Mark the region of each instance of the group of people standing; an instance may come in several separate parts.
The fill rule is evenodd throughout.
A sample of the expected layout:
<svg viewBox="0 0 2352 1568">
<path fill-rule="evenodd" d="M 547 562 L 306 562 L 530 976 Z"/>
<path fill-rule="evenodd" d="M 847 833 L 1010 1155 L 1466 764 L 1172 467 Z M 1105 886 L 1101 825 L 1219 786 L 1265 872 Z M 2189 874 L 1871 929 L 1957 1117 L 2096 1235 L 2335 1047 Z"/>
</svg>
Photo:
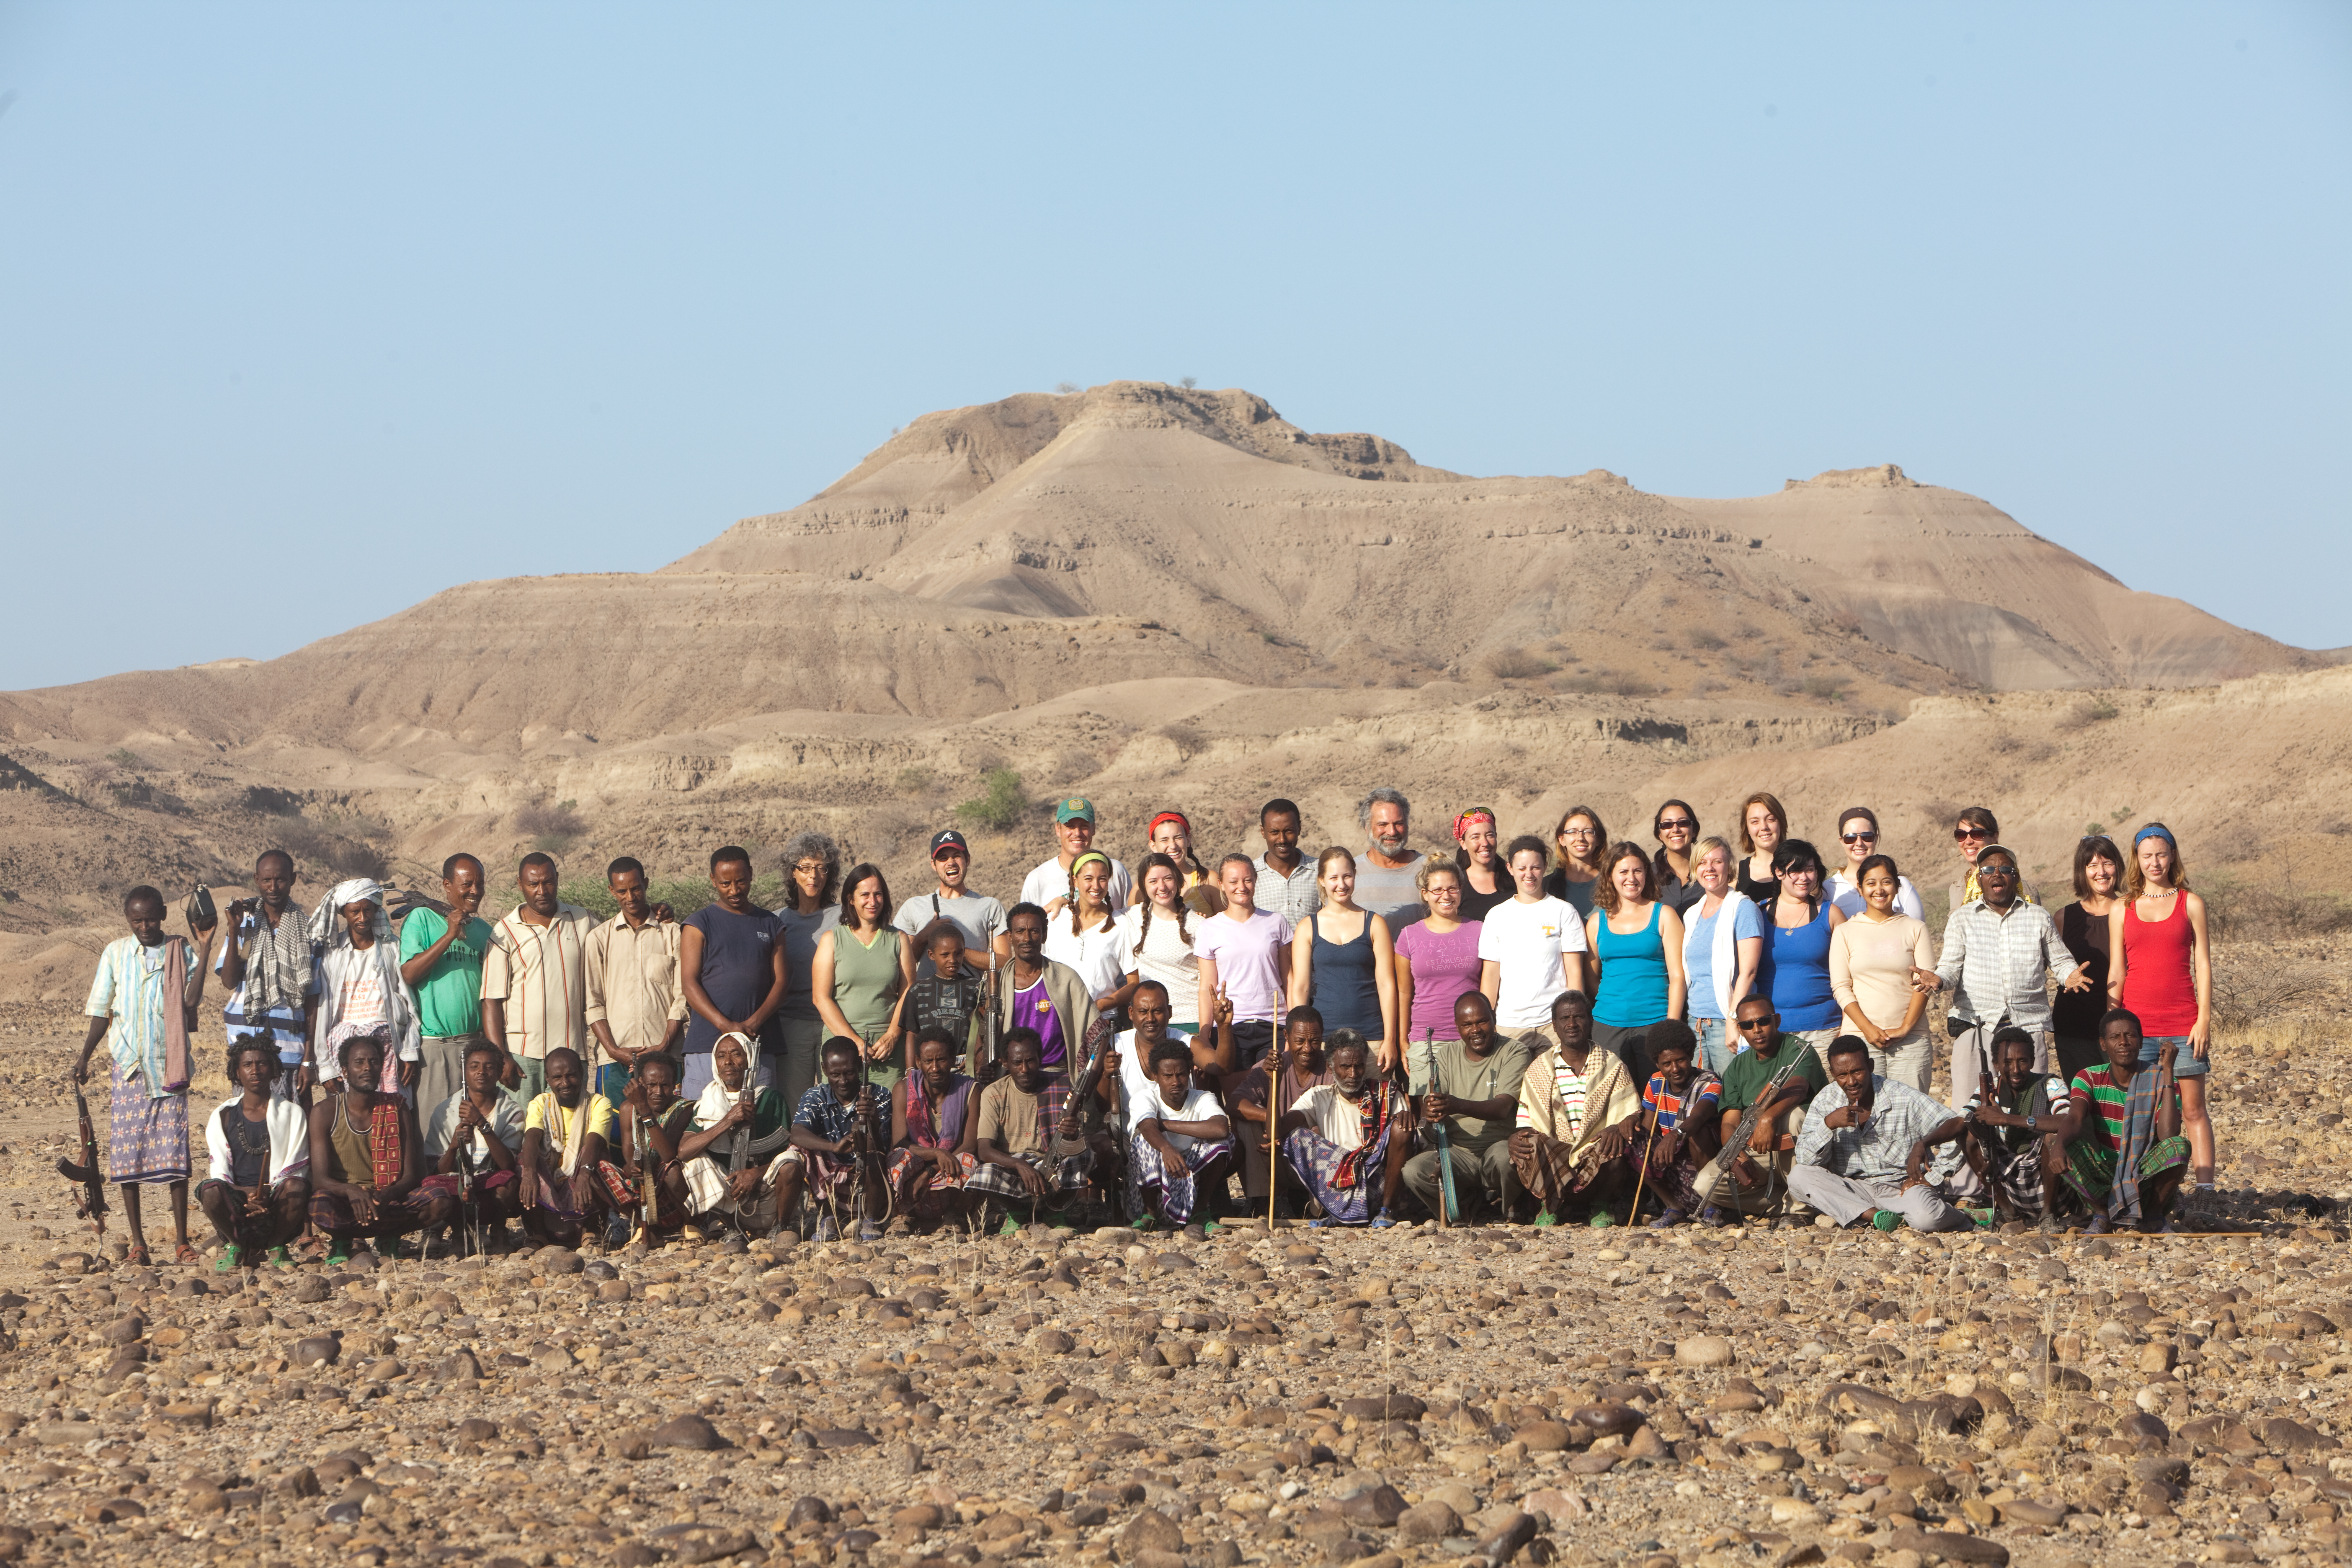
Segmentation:
<svg viewBox="0 0 2352 1568">
<path fill-rule="evenodd" d="M 1182 813 L 1159 813 L 1132 867 L 1098 851 L 1090 801 L 1055 802 L 1056 854 L 1028 873 L 1012 907 L 970 889 L 971 846 L 952 828 L 929 840 L 930 889 L 898 902 L 882 871 L 811 831 L 785 846 L 781 907 L 755 904 L 753 857 L 732 845 L 709 856 L 710 901 L 678 920 L 632 858 L 608 867 L 609 919 L 562 901 L 551 857 L 522 859 L 512 909 L 484 920 L 485 868 L 461 853 L 395 925 L 386 889 L 347 879 L 305 913 L 290 855 L 264 853 L 217 959 L 236 1093 L 209 1118 L 200 1205 L 229 1248 L 222 1267 L 275 1258 L 307 1229 L 334 1255 L 366 1238 L 517 1222 L 550 1242 L 728 1224 L 873 1234 L 890 1217 L 994 1225 L 1092 1199 L 1141 1225 L 1214 1225 L 1238 1177 L 1243 1202 L 1339 1224 L 1387 1225 L 1415 1212 L 1610 1222 L 1627 1187 L 1665 1225 L 1760 1215 L 1941 1226 L 1972 1223 L 1961 1201 L 2052 1225 L 2071 1204 L 2093 1223 L 2180 1224 L 2181 1194 L 2211 1191 L 2210 942 L 2175 839 L 2160 823 L 2076 846 L 2073 901 L 2052 913 L 1981 806 L 1959 812 L 1941 943 L 1869 806 L 1839 813 L 1834 871 L 1768 792 L 1741 803 L 1734 841 L 1708 836 L 1686 802 L 1661 805 L 1647 846 L 1612 838 L 1597 810 L 1573 805 L 1545 838 L 1503 836 L 1491 808 L 1455 815 L 1451 855 L 1414 850 L 1406 797 L 1376 788 L 1358 806 L 1364 843 L 1304 855 L 1300 808 L 1275 798 L 1258 813 L 1262 851 L 1202 861 Z M 186 1053 L 217 931 L 192 900 L 188 938 L 166 937 L 163 896 L 136 888 L 93 986 L 80 1076 L 105 1040 L 113 1100 L 110 1162 L 142 1260 L 139 1187 L 171 1186 L 180 1259 L 188 1262 Z M 1946 1008 L 1949 1100 L 1932 1099 L 1931 1004 Z"/>
</svg>

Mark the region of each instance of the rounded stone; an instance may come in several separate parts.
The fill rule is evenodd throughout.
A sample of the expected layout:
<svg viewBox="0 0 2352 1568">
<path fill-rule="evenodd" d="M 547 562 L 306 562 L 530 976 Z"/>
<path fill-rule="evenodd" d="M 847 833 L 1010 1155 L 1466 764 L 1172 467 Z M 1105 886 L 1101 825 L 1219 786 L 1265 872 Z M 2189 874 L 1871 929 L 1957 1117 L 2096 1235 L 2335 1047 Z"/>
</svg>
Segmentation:
<svg viewBox="0 0 2352 1568">
<path fill-rule="evenodd" d="M 1695 1335 L 1678 1342 L 1675 1347 L 1675 1362 L 1681 1365 L 1698 1368 L 1724 1367 L 1734 1363 L 1735 1353 L 1731 1342 L 1723 1335 Z"/>
</svg>

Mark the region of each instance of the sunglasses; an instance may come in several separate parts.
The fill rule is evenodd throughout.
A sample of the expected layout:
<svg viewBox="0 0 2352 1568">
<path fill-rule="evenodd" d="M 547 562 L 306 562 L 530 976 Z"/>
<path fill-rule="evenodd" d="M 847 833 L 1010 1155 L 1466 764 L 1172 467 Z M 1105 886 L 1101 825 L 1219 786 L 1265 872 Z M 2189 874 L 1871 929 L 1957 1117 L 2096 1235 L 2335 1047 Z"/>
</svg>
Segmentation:
<svg viewBox="0 0 2352 1568">
<path fill-rule="evenodd" d="M 1761 1017 L 1738 1021 L 1737 1027 L 1742 1032 L 1752 1032 L 1769 1028 L 1775 1021 L 1770 1015 Z"/>
<path fill-rule="evenodd" d="M 1990 830 L 1983 827 L 1971 825 L 1965 825 L 1954 828 L 1955 840 L 1983 839 L 1990 838 L 1991 835 Z"/>
<path fill-rule="evenodd" d="M 1663 819 L 1654 824 L 1655 831 L 1661 834 L 1669 831 L 1696 831 L 1698 826 L 1695 819 Z"/>
<path fill-rule="evenodd" d="M 1879 836 L 1874 832 L 1859 832 L 1840 835 L 1842 841 L 1847 844 L 1875 842 Z"/>
<path fill-rule="evenodd" d="M 1979 866 L 1976 873 L 1979 880 L 1990 879 L 2014 879 L 2020 875 L 2016 868 L 1996 863 L 1990 867 Z"/>
</svg>

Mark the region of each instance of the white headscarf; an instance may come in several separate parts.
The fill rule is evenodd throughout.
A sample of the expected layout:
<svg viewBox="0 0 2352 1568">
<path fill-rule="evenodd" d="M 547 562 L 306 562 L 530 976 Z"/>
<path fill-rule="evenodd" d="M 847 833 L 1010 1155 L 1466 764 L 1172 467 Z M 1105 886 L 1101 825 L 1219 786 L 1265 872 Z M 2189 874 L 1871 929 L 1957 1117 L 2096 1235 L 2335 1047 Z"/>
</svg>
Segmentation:
<svg viewBox="0 0 2352 1568">
<path fill-rule="evenodd" d="M 394 1048 L 386 1052 L 379 1091 L 390 1092 L 398 1089 L 397 1061 L 419 1059 L 421 1054 L 418 1016 L 413 994 L 400 973 L 396 938 L 384 900 L 385 889 L 373 879 L 354 878 L 335 884 L 313 912 L 307 932 L 320 959 L 320 1005 L 316 1023 L 320 1043 L 318 1069 L 320 1079 L 331 1081 L 341 1077 L 341 1066 L 328 1058 L 324 1046 L 335 1025 L 342 984 L 359 965 L 374 967 L 393 1025 Z M 354 947 L 340 911 L 349 904 L 365 901 L 374 906 L 372 921 L 373 945 L 362 952 Z"/>
</svg>

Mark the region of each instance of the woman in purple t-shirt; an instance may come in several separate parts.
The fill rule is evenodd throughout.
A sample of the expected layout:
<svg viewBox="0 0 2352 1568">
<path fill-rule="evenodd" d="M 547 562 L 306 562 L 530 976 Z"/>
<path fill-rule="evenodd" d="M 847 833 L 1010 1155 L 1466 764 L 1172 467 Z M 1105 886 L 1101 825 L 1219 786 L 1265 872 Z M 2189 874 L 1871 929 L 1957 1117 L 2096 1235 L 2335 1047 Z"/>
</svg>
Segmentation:
<svg viewBox="0 0 2352 1568">
<path fill-rule="evenodd" d="M 1481 922 L 1458 919 L 1464 897 L 1463 874 L 1454 864 L 1425 857 L 1416 880 L 1429 915 L 1401 931 L 1395 941 L 1400 1007 L 1408 1023 L 1407 1045 L 1425 1038 L 1455 1039 L 1454 1006 L 1461 994 L 1481 991 L 1491 1002 L 1497 994 L 1499 964 L 1479 957 Z"/>
</svg>

